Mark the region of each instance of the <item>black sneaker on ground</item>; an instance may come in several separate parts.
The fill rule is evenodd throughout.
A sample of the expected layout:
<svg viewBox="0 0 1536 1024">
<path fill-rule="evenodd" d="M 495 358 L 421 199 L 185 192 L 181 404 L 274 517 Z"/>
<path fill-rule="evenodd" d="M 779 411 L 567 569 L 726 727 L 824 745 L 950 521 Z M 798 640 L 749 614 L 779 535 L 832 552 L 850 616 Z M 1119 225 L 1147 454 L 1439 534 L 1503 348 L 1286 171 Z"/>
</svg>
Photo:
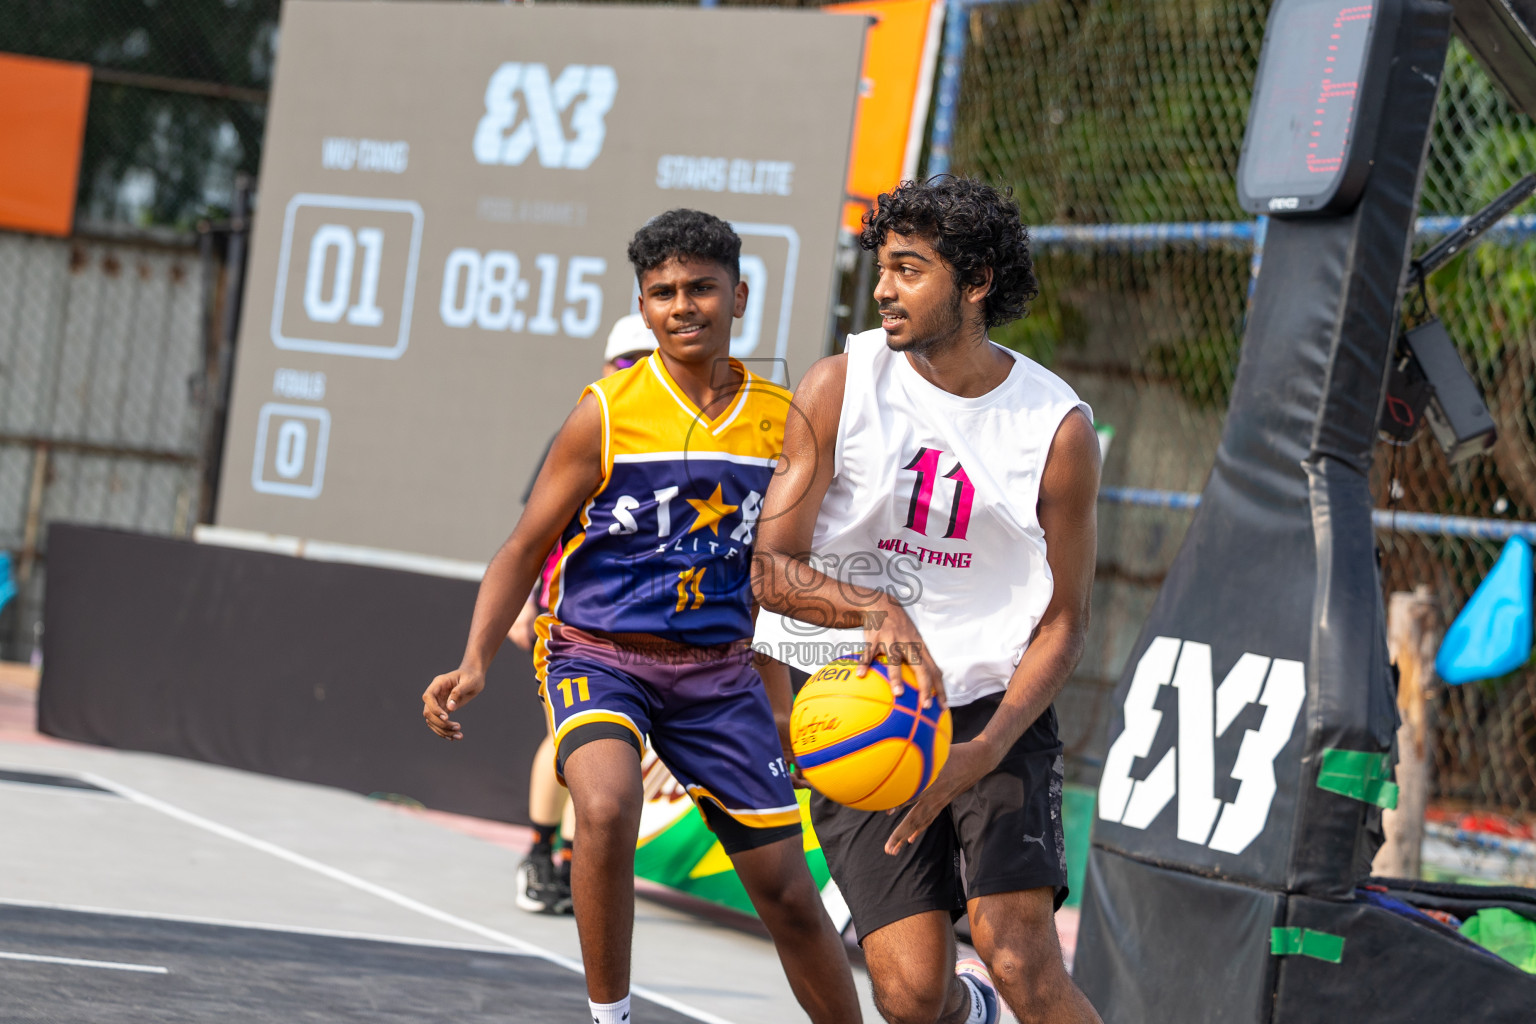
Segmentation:
<svg viewBox="0 0 1536 1024">
<path fill-rule="evenodd" d="M 571 904 L 569 881 L 563 881 L 549 851 L 532 851 L 519 867 L 517 875 L 516 904 L 522 910 L 535 913 L 556 914 L 570 913 Z"/>
</svg>

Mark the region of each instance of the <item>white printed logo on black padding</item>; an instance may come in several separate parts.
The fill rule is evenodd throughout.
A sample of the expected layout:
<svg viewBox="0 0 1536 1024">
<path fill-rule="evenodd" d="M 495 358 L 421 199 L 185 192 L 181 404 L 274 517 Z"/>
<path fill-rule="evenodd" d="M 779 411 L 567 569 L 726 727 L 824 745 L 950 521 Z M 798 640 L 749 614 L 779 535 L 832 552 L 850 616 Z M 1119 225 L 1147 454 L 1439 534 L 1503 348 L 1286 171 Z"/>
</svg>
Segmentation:
<svg viewBox="0 0 1536 1024">
<path fill-rule="evenodd" d="M 1301 662 L 1245 653 L 1216 688 L 1213 678 L 1210 645 L 1157 636 L 1138 662 L 1124 702 L 1125 727 L 1107 753 L 1098 796 L 1098 817 L 1144 831 L 1177 795 L 1177 836 L 1181 840 L 1231 854 L 1241 854 L 1265 829 L 1276 792 L 1274 762 L 1291 738 L 1306 696 L 1305 668 Z M 1215 796 L 1215 739 L 1223 736 L 1244 708 L 1255 702 L 1265 708 L 1259 728 L 1246 730 L 1229 776 L 1241 785 L 1230 804 Z M 1167 684 L 1178 690 L 1178 738 L 1144 780 L 1130 777 L 1133 762 L 1150 754 L 1164 715 L 1154 707 L 1159 692 Z"/>
</svg>

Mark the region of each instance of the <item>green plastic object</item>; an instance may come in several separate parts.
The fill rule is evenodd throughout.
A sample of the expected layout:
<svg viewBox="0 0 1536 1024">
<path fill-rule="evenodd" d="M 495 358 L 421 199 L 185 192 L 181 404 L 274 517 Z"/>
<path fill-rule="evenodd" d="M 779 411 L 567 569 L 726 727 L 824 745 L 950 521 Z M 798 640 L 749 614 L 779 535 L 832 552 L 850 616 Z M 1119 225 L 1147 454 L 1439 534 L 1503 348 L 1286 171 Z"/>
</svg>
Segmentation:
<svg viewBox="0 0 1536 1024">
<path fill-rule="evenodd" d="M 1317 783 L 1317 788 L 1393 810 L 1397 807 L 1399 788 L 1392 780 L 1388 754 L 1324 748 Z"/>
<path fill-rule="evenodd" d="M 1484 908 L 1465 921 L 1459 930 L 1467 938 L 1527 972 L 1536 974 L 1536 923 L 1506 908 Z"/>
<path fill-rule="evenodd" d="M 1086 865 L 1091 839 L 1092 824 L 1096 816 L 1097 789 L 1069 783 L 1063 787 L 1062 815 L 1064 827 L 1069 894 L 1064 906 L 1074 908 L 1080 906 L 1085 883 Z"/>
<path fill-rule="evenodd" d="M 1298 927 L 1277 927 L 1271 929 L 1271 953 L 1276 956 L 1301 955 L 1336 964 L 1342 961 L 1345 942 L 1345 937 Z"/>
</svg>

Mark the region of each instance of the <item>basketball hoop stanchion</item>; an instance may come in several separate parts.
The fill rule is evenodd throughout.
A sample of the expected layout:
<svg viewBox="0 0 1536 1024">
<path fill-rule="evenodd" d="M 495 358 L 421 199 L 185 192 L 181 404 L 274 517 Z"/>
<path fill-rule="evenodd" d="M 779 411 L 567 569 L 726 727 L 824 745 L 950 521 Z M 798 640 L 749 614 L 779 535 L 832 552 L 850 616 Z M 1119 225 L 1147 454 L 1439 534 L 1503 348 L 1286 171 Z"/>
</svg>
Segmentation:
<svg viewBox="0 0 1536 1024">
<path fill-rule="evenodd" d="M 1254 290 L 1228 416 L 1210 481 L 1115 693 L 1074 969 L 1078 982 L 1109 1024 L 1305 1024 L 1321 1020 L 1388 1022 L 1456 1018 L 1475 1005 L 1479 1021 L 1528 1020 L 1536 981 L 1405 905 L 1431 897 L 1369 879 L 1372 856 L 1381 842 L 1381 811 L 1396 801 L 1392 753 L 1397 717 L 1368 486 L 1380 409 L 1394 346 L 1427 142 L 1451 30 L 1451 6 L 1432 0 L 1378 0 L 1362 3 L 1277 0 L 1270 17 L 1240 173 L 1240 196 L 1249 212 L 1269 214 L 1262 271 Z M 1461 897 L 1440 892 L 1438 910 Z"/>
</svg>

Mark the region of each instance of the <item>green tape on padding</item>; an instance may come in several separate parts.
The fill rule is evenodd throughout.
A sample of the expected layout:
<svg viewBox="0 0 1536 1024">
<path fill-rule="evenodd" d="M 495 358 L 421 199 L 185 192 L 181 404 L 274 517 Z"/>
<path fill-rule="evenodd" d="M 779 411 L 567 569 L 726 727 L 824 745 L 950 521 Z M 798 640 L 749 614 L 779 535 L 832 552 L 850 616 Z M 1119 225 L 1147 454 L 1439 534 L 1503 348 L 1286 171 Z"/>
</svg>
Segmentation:
<svg viewBox="0 0 1536 1024">
<path fill-rule="evenodd" d="M 1399 787 L 1390 779 L 1389 754 L 1326 748 L 1323 752 L 1317 784 L 1318 788 L 1385 808 L 1393 809 L 1397 808 Z"/>
<path fill-rule="evenodd" d="M 1271 951 L 1274 956 L 1302 955 L 1336 964 L 1342 961 L 1345 939 L 1341 936 L 1295 927 L 1277 927 L 1271 929 Z"/>
</svg>

